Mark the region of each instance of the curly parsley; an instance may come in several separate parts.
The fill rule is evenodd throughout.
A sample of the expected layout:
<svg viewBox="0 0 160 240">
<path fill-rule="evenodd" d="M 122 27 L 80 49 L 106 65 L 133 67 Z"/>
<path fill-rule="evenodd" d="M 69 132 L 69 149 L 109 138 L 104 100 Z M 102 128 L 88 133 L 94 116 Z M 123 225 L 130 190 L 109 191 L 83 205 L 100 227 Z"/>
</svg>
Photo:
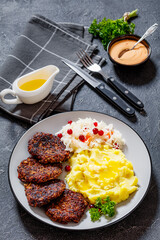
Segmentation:
<svg viewBox="0 0 160 240">
<path fill-rule="evenodd" d="M 99 220 L 101 216 L 101 214 L 98 208 L 90 208 L 89 213 L 90 213 L 91 221 L 94 221 L 92 222 Z"/>
<path fill-rule="evenodd" d="M 137 15 L 137 10 L 135 10 L 130 13 L 125 13 L 123 17 L 120 19 L 114 20 L 103 18 L 103 20 L 101 22 L 97 23 L 97 19 L 94 19 L 88 30 L 88 31 L 96 37 L 99 37 L 103 45 L 105 50 L 107 49 L 107 46 L 110 41 L 114 38 L 121 35 L 128 34 L 133 34 L 134 32 L 135 24 L 133 23 L 129 23 L 126 21 L 132 17 L 138 16 Z"/>
<path fill-rule="evenodd" d="M 106 215 L 104 216 L 109 217 L 107 216 L 112 217 L 115 215 L 115 207 L 116 203 L 113 201 L 111 201 L 109 196 L 105 199 L 104 200 L 102 204 L 102 198 L 97 198 L 96 202 L 94 206 L 95 207 L 90 208 L 89 213 L 90 213 L 91 221 L 94 221 L 92 222 L 99 220 L 102 215 Z"/>
</svg>

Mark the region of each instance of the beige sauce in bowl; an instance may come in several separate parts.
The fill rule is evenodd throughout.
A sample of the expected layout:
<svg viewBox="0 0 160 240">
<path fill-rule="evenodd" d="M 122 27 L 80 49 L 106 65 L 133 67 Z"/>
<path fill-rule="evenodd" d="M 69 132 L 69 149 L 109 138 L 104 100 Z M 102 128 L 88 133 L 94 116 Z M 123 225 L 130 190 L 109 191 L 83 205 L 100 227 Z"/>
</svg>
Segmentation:
<svg viewBox="0 0 160 240">
<path fill-rule="evenodd" d="M 122 40 L 118 41 L 111 46 L 109 53 L 112 58 L 112 59 L 121 64 L 128 65 L 133 65 L 138 64 L 144 61 L 148 56 L 148 49 L 141 43 L 140 43 L 132 50 L 128 51 L 121 56 L 120 58 L 118 57 L 121 52 L 126 49 L 131 49 L 136 42 L 137 41 L 133 40 L 125 39 L 126 40 Z"/>
</svg>

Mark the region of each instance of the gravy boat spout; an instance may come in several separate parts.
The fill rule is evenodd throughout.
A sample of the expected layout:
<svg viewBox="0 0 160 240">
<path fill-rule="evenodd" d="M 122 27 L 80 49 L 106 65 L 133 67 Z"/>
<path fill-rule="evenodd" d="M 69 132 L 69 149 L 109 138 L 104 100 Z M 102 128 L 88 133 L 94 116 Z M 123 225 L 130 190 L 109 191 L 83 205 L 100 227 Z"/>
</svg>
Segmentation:
<svg viewBox="0 0 160 240">
<path fill-rule="evenodd" d="M 12 89 L 4 89 L 0 94 L 1 99 L 4 103 L 9 104 L 18 104 L 22 103 L 29 104 L 33 104 L 38 102 L 44 99 L 51 91 L 53 84 L 54 79 L 57 74 L 59 73 L 59 68 L 54 65 L 49 65 L 44 67 L 37 70 L 31 72 L 15 80 L 12 85 Z M 24 89 L 20 87 L 23 85 L 28 83 L 32 81 L 33 80 L 43 80 L 44 82 L 41 86 L 34 90 L 22 90 Z M 17 98 L 11 99 L 6 99 L 4 95 L 9 94 Z"/>
<path fill-rule="evenodd" d="M 47 81 L 38 89 L 43 89 L 43 91 L 48 90 L 48 94 L 51 91 L 54 79 L 55 79 L 55 76 L 59 73 L 59 69 L 55 66 L 53 65 L 49 65 L 47 66 L 35 71 L 36 72 L 32 72 L 32 75 L 33 79 L 43 79 Z"/>
</svg>

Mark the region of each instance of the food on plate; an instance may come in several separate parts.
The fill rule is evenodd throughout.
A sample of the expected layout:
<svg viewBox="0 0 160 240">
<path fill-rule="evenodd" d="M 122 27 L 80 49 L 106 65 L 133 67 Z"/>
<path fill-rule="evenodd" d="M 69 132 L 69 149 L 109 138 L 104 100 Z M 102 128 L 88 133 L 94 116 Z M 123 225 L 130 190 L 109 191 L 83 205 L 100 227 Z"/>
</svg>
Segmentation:
<svg viewBox="0 0 160 240">
<path fill-rule="evenodd" d="M 47 208 L 46 213 L 50 218 L 53 221 L 65 224 L 71 222 L 73 222 L 78 223 L 83 215 L 85 210 L 88 205 L 88 203 L 85 199 L 82 194 L 74 192 L 70 190 L 66 189 L 60 197 L 51 203 L 51 205 Z"/>
<path fill-rule="evenodd" d="M 131 49 L 133 46 L 137 41 L 136 40 L 124 39 L 126 40 L 121 40 L 114 43 L 111 47 L 109 51 L 110 56 L 117 62 L 123 64 L 128 65 L 132 65 L 140 63 L 144 61 L 148 56 L 148 50 L 143 43 L 139 43 L 134 49 L 126 52 L 120 57 L 119 58 L 119 54 L 123 51 L 127 49 Z"/>
<path fill-rule="evenodd" d="M 134 174 L 132 162 L 128 161 L 122 151 L 125 146 L 125 142 L 121 134 L 118 130 L 114 129 L 112 124 L 108 125 L 102 121 L 97 121 L 96 119 L 86 118 L 75 121 L 69 120 L 67 124 L 55 135 L 48 133 L 38 132 L 28 141 L 28 151 L 32 156 L 22 161 L 18 167 L 18 178 L 25 183 L 25 192 L 29 205 L 35 207 L 39 207 L 44 206 L 46 214 L 52 221 L 64 224 L 71 222 L 78 223 L 83 215 L 88 205 L 92 222 L 99 220 L 102 215 L 106 217 L 112 217 L 115 213 L 115 205 L 127 199 L 129 195 L 138 189 L 138 179 Z M 69 189 L 66 189 L 65 182 L 57 178 L 62 172 L 62 162 L 69 160 L 63 169 L 67 172 L 66 179 Z"/>
<path fill-rule="evenodd" d="M 62 172 L 62 165 L 61 163 L 47 164 L 44 165 L 42 164 L 37 160 L 31 157 L 26 158 L 28 159 L 23 160 L 20 164 L 17 169 L 18 173 L 18 177 L 21 181 L 26 182 L 30 182 L 39 183 L 46 182 L 53 179 L 57 178 Z"/>
<path fill-rule="evenodd" d="M 25 194 L 26 194 L 29 205 L 33 207 L 40 207 L 47 204 L 52 200 L 58 197 L 62 194 L 65 189 L 65 185 L 64 181 L 57 179 L 56 180 L 52 180 L 52 181 L 47 183 L 37 184 L 31 183 L 25 184 Z"/>
<path fill-rule="evenodd" d="M 67 125 L 63 126 L 61 130 L 55 134 L 60 137 L 60 138 L 66 146 L 66 150 L 68 150 L 71 152 L 80 152 L 83 150 L 90 150 L 94 147 L 98 147 L 105 144 L 108 144 L 113 147 L 123 149 L 125 142 L 122 138 L 121 134 L 118 130 L 114 129 L 112 124 L 107 125 L 107 124 L 102 121 L 98 121 L 94 119 L 88 118 L 84 118 L 86 119 L 80 119 L 76 121 L 69 121 Z"/>
<path fill-rule="evenodd" d="M 107 46 L 110 41 L 114 38 L 121 35 L 129 34 L 133 34 L 134 32 L 135 25 L 134 23 L 130 23 L 130 24 L 127 22 L 130 18 L 138 16 L 137 15 L 137 10 L 133 10 L 135 11 L 125 13 L 122 18 L 115 20 L 114 20 L 103 18 L 103 20 L 98 23 L 97 24 L 97 19 L 94 19 L 92 23 L 89 28 L 89 33 L 93 34 L 95 38 L 96 37 L 99 37 L 102 43 L 105 50 L 107 50 Z"/>
<path fill-rule="evenodd" d="M 70 156 L 70 152 L 65 150 L 66 147 L 60 139 L 59 137 L 53 135 L 48 133 L 38 132 L 29 140 L 28 145 L 28 150 L 30 154 L 34 157 L 39 160 L 39 162 L 46 164 L 49 163 L 53 163 L 62 162 L 68 160 L 69 156 Z"/>
<path fill-rule="evenodd" d="M 112 148 L 108 145 L 102 145 L 94 148 L 90 150 L 84 150 L 78 153 L 74 153 L 69 161 L 71 168 L 71 170 L 66 177 L 67 184 L 71 190 L 82 193 L 84 197 L 88 198 L 91 204 L 95 204 L 96 199 L 101 196 L 102 200 L 109 196 L 112 201 L 118 203 L 127 199 L 131 193 L 137 190 L 138 186 L 137 187 L 138 180 L 136 176 L 134 175 L 133 166 L 131 162 L 127 160 L 124 154 L 120 149 L 116 149 Z"/>
<path fill-rule="evenodd" d="M 102 198 L 100 197 L 99 196 L 96 200 L 95 204 L 94 205 L 92 204 L 88 207 L 90 208 L 89 211 L 91 219 L 93 222 L 99 220 L 102 215 L 105 215 L 105 217 L 113 217 L 115 214 L 115 204 L 116 204 L 115 202 L 110 200 L 110 197 L 105 197 L 107 198 L 102 201 Z"/>
</svg>

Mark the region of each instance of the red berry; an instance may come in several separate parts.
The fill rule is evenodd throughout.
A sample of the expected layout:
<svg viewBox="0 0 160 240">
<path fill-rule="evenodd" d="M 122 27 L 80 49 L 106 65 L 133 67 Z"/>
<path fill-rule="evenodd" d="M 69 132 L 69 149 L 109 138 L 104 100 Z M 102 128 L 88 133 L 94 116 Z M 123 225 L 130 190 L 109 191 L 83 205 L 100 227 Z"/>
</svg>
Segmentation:
<svg viewBox="0 0 160 240">
<path fill-rule="evenodd" d="M 71 169 L 70 165 L 66 165 L 65 167 L 65 171 L 67 171 L 67 172 L 71 170 Z"/>
<path fill-rule="evenodd" d="M 73 132 L 72 129 L 68 129 L 67 132 L 70 136 Z"/>
<path fill-rule="evenodd" d="M 115 142 L 114 144 L 114 148 L 117 149 L 119 149 L 119 144 Z"/>
<path fill-rule="evenodd" d="M 72 123 L 71 119 L 69 122 L 68 120 L 68 124 L 71 124 Z"/>
<path fill-rule="evenodd" d="M 97 134 L 98 133 L 98 129 L 96 128 L 95 128 L 91 131 L 93 131 L 93 134 Z"/>
<path fill-rule="evenodd" d="M 90 208 L 95 208 L 94 204 L 90 204 L 89 207 Z"/>
<path fill-rule="evenodd" d="M 93 123 L 96 128 L 98 125 L 98 124 L 99 123 L 95 122 Z"/>
<path fill-rule="evenodd" d="M 57 136 L 61 139 L 63 135 L 61 134 L 63 133 L 59 133 Z"/>
<path fill-rule="evenodd" d="M 104 132 L 105 131 L 102 130 L 98 131 L 99 136 L 103 136 Z"/>
<path fill-rule="evenodd" d="M 80 135 L 79 138 L 80 141 L 84 142 L 85 140 L 85 139 L 84 135 Z"/>
</svg>

